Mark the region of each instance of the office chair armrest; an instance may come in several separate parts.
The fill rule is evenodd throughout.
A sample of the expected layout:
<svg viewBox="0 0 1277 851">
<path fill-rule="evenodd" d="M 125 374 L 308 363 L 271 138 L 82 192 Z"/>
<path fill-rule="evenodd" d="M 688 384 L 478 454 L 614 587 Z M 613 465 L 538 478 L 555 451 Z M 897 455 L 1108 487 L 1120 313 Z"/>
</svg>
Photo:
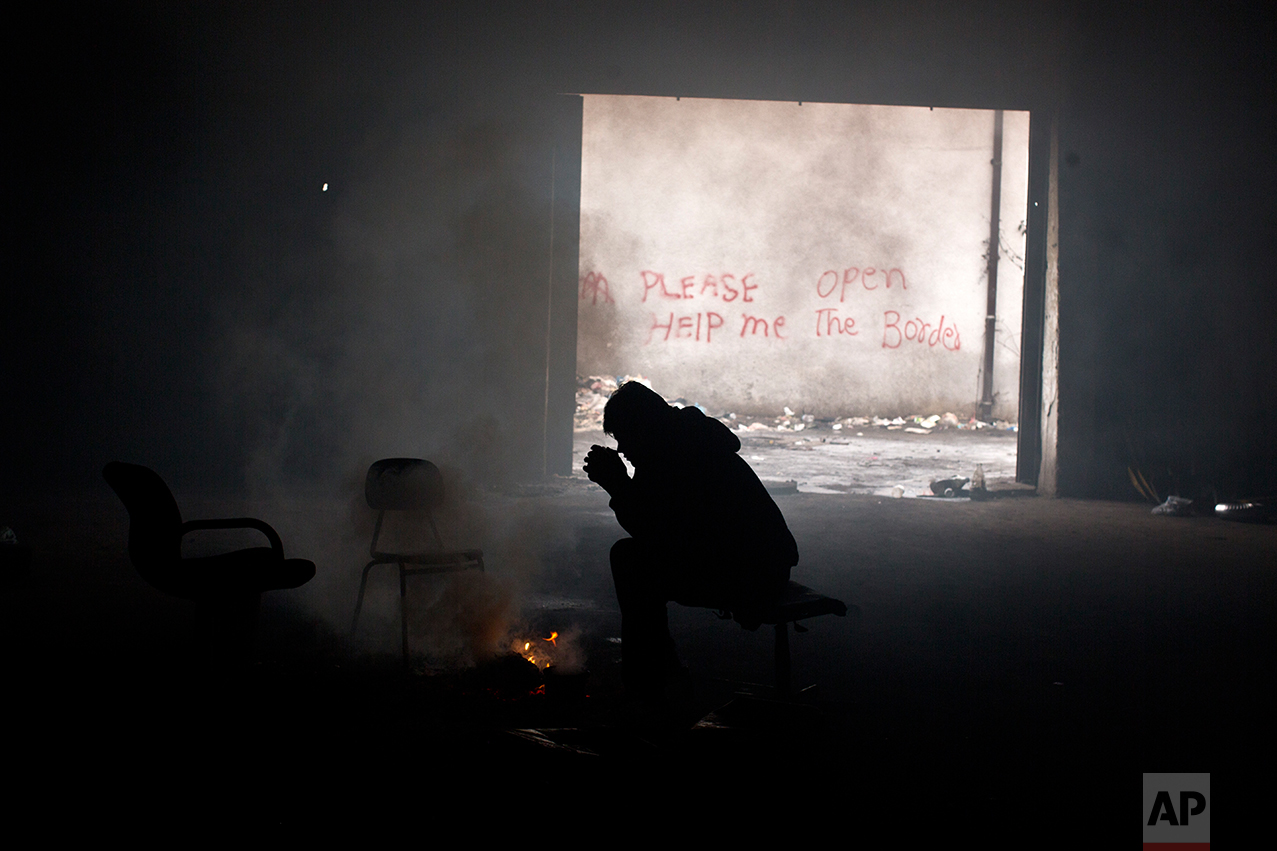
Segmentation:
<svg viewBox="0 0 1277 851">
<path fill-rule="evenodd" d="M 189 532 L 197 530 L 214 529 L 251 528 L 261 531 L 268 539 L 271 547 L 282 560 L 284 556 L 281 538 L 275 530 L 266 522 L 253 518 L 231 518 L 227 519 L 201 520 L 183 522 L 180 535 L 184 536 Z"/>
</svg>

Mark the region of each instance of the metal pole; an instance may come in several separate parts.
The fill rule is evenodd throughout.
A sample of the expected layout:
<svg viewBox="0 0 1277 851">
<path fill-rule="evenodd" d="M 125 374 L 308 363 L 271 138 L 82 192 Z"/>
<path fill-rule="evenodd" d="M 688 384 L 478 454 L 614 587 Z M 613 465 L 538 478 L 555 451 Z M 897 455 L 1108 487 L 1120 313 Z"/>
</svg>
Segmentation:
<svg viewBox="0 0 1277 851">
<path fill-rule="evenodd" d="M 554 244 L 555 196 L 555 180 L 557 176 L 557 150 L 558 146 L 556 141 L 552 153 L 551 194 L 550 199 L 550 258 L 547 285 L 547 313 L 545 339 L 545 366 L 544 385 L 542 477 L 548 477 L 548 422 L 550 387 L 553 296 L 554 274 Z"/>
<path fill-rule="evenodd" d="M 997 303 L 997 274 L 1000 256 L 1000 207 L 1003 135 L 1003 110 L 995 110 L 992 168 L 992 181 L 990 227 L 987 262 L 987 297 L 982 395 L 980 405 L 980 418 L 985 421 L 992 420 L 993 396 L 993 377 Z"/>
</svg>

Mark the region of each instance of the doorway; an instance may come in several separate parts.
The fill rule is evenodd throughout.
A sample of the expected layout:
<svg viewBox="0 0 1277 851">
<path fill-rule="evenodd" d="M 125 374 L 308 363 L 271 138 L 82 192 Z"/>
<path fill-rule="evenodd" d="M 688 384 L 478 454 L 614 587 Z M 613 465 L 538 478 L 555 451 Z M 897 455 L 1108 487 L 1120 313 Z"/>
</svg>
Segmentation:
<svg viewBox="0 0 1277 851">
<path fill-rule="evenodd" d="M 832 457 L 831 466 L 844 471 L 848 445 L 936 468 L 933 456 L 970 455 L 1000 431 L 1008 450 L 1003 468 L 987 472 L 1014 479 L 1028 189 L 1029 114 L 1016 111 L 603 95 L 585 95 L 582 112 L 579 268 L 577 319 L 578 429 L 590 429 L 590 395 L 627 376 L 640 376 L 671 402 L 697 405 L 728 423 L 753 445 L 785 446 Z M 885 484 L 874 476 L 818 475 L 792 455 L 766 461 L 765 474 L 784 477 L 789 467 L 821 490 L 841 478 L 842 489 L 880 491 Z"/>
</svg>

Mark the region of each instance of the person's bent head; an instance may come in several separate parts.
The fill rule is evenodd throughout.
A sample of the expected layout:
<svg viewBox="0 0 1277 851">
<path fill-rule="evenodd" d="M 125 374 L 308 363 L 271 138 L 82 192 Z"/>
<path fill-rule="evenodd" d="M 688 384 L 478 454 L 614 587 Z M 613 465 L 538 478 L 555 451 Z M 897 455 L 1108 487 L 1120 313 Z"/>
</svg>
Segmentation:
<svg viewBox="0 0 1277 851">
<path fill-rule="evenodd" d="M 661 396 L 637 381 L 629 381 L 611 395 L 604 408 L 603 431 L 617 440 L 618 450 L 635 466 L 652 455 L 653 450 L 658 451 L 664 442 L 676 410 L 668 405 Z"/>
</svg>

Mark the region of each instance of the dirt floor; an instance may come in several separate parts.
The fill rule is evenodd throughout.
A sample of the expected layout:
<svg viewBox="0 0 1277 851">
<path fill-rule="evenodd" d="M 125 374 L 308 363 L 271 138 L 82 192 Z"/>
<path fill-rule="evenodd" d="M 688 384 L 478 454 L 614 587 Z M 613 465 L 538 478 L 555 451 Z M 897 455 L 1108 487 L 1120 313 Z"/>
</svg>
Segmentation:
<svg viewBox="0 0 1277 851">
<path fill-rule="evenodd" d="M 109 491 L 12 519 L 34 556 L 26 573 L 6 575 L 0 602 L 8 637 L 10 769 L 27 790 L 9 803 L 74 813 L 67 818 L 129 821 L 144 800 L 149 824 L 248 823 L 287 830 L 347 822 L 416 823 L 427 809 L 482 816 L 527 804 L 592 817 L 635 808 L 710 807 L 723 824 L 742 824 L 796 804 L 861 836 L 978 824 L 982 835 L 1085 835 L 1132 834 L 1135 791 L 1142 771 L 1206 771 L 1236 779 L 1272 755 L 1270 685 L 1277 579 L 1277 527 L 1151 516 L 1147 505 L 1013 497 L 980 502 L 802 491 L 777 498 L 801 548 L 793 578 L 854 607 L 848 618 L 815 618 L 791 638 L 795 682 L 818 685 L 793 703 L 773 703 L 758 685 L 772 682 L 773 637 L 768 627 L 750 633 L 708 611 L 671 606 L 671 628 L 689 669 L 689 681 L 661 717 L 627 706 L 618 689 L 619 621 L 607 566 L 607 549 L 620 534 L 601 491 L 578 477 L 460 500 L 443 519 L 450 544 L 485 547 L 487 576 L 450 593 L 423 581 L 408 588 L 416 666 L 406 673 L 398 656 L 397 586 L 389 572 L 373 580 L 358 636 L 348 624 L 372 522 L 356 493 L 245 506 L 177 495 L 187 518 L 254 514 L 278 526 L 290 554 L 314 559 L 320 573 L 306 588 L 265 596 L 254 659 L 244 666 L 218 656 L 218 640 L 191 605 L 145 586 L 126 560 L 126 515 Z M 462 669 L 454 662 L 483 641 L 541 640 L 553 631 L 589 674 L 538 694 L 515 663 Z M 876 447 L 754 449 L 748 455 L 787 452 L 834 457 L 849 466 L 844 484 L 861 483 Z M 429 615 L 472 636 L 451 646 Z M 1015 441 L 988 446 L 989 468 Z M 67 796 L 88 799 L 85 808 L 66 808 Z"/>
</svg>

